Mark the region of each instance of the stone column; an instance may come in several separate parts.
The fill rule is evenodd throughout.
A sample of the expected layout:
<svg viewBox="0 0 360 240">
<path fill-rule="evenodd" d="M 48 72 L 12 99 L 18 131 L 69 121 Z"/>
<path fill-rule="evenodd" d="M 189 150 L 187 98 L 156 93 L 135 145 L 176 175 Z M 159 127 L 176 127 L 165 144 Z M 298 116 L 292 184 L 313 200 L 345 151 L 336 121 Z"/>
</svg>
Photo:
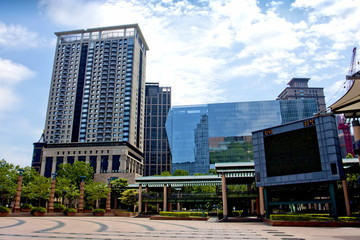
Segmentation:
<svg viewBox="0 0 360 240">
<path fill-rule="evenodd" d="M 344 195 L 344 197 L 346 209 L 347 216 L 351 216 L 351 212 L 349 200 L 348 191 L 347 184 L 346 180 L 342 180 L 342 184 Z"/>
<path fill-rule="evenodd" d="M 265 215 L 265 211 L 264 196 L 264 187 L 259 187 L 259 202 L 260 212 L 260 216 L 264 217 L 263 216 Z"/>
<path fill-rule="evenodd" d="M 40 175 L 43 176 L 44 176 L 45 171 L 46 159 L 46 158 L 47 157 L 43 156 L 41 162 Z"/>
<path fill-rule="evenodd" d="M 142 210 L 142 186 L 143 185 L 139 184 L 138 201 L 138 211 L 139 215 L 141 214 Z"/>
<path fill-rule="evenodd" d="M 98 155 L 96 159 L 96 173 L 100 173 L 101 167 L 101 156 Z"/>
<path fill-rule="evenodd" d="M 227 192 L 226 179 L 225 174 L 222 174 L 222 194 L 223 210 L 223 219 L 227 219 L 228 217 L 228 213 L 227 196 Z"/>
<path fill-rule="evenodd" d="M 84 209 L 83 210 L 84 206 L 84 181 L 86 177 L 87 176 L 81 176 L 80 190 L 80 194 L 79 199 L 77 211 L 79 213 L 83 213 Z"/>
<path fill-rule="evenodd" d="M 110 154 L 108 157 L 108 168 L 107 170 L 110 174 L 112 172 L 113 158 L 112 154 L 111 156 Z"/>
<path fill-rule="evenodd" d="M 24 169 L 18 169 L 19 175 L 18 174 L 17 189 L 15 199 L 14 207 L 13 209 L 13 213 L 19 213 L 20 211 L 20 207 L 21 195 L 22 187 L 23 175 Z"/>
<path fill-rule="evenodd" d="M 146 202 L 144 203 L 145 207 L 145 212 L 144 210 L 145 214 L 148 212 L 148 202 Z M 145 191 L 145 193 L 148 193 L 148 186 L 146 186 Z"/>
<path fill-rule="evenodd" d="M 56 165 L 57 161 L 56 157 L 53 157 L 52 164 L 52 168 L 51 172 L 54 173 L 56 172 Z"/>
<path fill-rule="evenodd" d="M 352 120 L 352 125 L 353 129 L 354 137 L 355 142 L 360 141 L 360 125 L 359 120 L 354 120 L 353 122 Z M 358 154 L 359 163 L 360 165 L 360 154 Z"/>
<path fill-rule="evenodd" d="M 168 185 L 164 184 L 163 191 L 163 211 L 167 211 L 167 186 Z"/>
<path fill-rule="evenodd" d="M 85 163 L 90 163 L 90 155 L 86 155 L 85 158 Z"/>
<path fill-rule="evenodd" d="M 106 213 L 110 213 L 111 211 L 111 191 L 112 189 L 110 181 L 111 183 L 111 179 L 108 179 L 108 185 L 109 191 L 107 195 L 106 204 Z"/>
<path fill-rule="evenodd" d="M 50 195 L 48 203 L 48 207 L 47 211 L 50 213 L 53 213 L 54 211 L 54 202 L 55 194 L 56 178 L 57 173 L 56 175 L 56 173 L 52 173 L 51 186 L 50 191 Z"/>
</svg>

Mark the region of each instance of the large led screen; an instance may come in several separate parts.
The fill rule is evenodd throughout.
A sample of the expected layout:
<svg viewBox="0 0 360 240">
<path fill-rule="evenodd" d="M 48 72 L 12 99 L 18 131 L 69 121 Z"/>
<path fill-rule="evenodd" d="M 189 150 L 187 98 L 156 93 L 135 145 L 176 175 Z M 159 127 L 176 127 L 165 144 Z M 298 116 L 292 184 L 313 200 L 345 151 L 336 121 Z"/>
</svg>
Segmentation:
<svg viewBox="0 0 360 240">
<path fill-rule="evenodd" d="M 267 177 L 271 177 L 304 173 L 317 172 L 322 170 L 317 136 L 315 125 L 310 127 L 302 128 L 297 130 L 271 135 L 271 134 L 264 137 L 265 154 L 266 162 L 266 167 Z"/>
</svg>

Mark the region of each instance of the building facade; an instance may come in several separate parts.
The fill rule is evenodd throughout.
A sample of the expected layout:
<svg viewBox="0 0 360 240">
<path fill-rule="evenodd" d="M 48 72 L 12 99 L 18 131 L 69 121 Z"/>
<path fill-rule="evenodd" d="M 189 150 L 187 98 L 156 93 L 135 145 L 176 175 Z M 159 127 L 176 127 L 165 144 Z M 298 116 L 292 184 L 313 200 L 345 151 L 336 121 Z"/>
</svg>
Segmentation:
<svg viewBox="0 0 360 240">
<path fill-rule="evenodd" d="M 144 131 L 145 137 L 144 146 L 145 146 L 144 153 L 144 176 L 160 175 L 164 171 L 170 171 L 171 157 L 169 146 L 166 133 L 165 124 L 168 112 L 171 106 L 171 87 L 160 87 L 158 83 L 146 83 L 145 96 L 145 126 Z"/>
<path fill-rule="evenodd" d="M 63 162 L 68 162 L 72 157 L 76 159 L 77 155 L 70 152 L 94 152 L 97 147 L 102 148 L 108 144 L 110 149 L 105 149 L 108 161 L 113 161 L 112 157 L 117 154 L 111 154 L 114 142 L 126 148 L 120 158 L 136 162 L 138 167 L 134 167 L 136 174 L 142 174 L 143 170 L 144 114 L 146 53 L 148 47 L 139 27 L 137 24 L 69 31 L 56 33 L 57 41 L 45 125 L 43 140 L 44 145 L 41 154 L 34 154 L 33 166 L 46 176 L 50 173 L 44 169 L 56 169 L 55 165 L 61 162 L 58 157 L 63 157 Z M 120 166 L 116 170 L 113 165 L 108 171 L 130 171 Z M 65 151 L 71 143 L 78 143 Z M 79 143 L 90 143 L 92 148 Z M 91 161 L 91 156 L 87 156 L 84 161 Z M 96 168 L 96 174 L 100 174 L 101 168 Z M 133 150 L 137 150 L 137 154 L 131 154 Z M 103 162 L 107 158 L 99 157 Z M 39 146 L 35 146 L 39 151 Z M 47 166 L 51 163 L 52 167 Z"/>
<path fill-rule="evenodd" d="M 309 78 L 292 78 L 288 83 L 289 87 L 286 87 L 280 94 L 277 99 L 278 100 L 287 100 L 302 99 L 306 99 L 311 98 L 316 99 L 317 105 L 317 111 L 320 112 L 324 112 L 326 109 L 325 98 L 323 88 L 309 87 L 307 82 L 311 79 Z"/>
<path fill-rule="evenodd" d="M 299 99 L 284 101 L 281 100 L 246 102 L 209 104 L 205 105 L 183 106 L 177 106 L 170 109 L 166 123 L 166 127 L 172 158 L 172 171 L 179 169 L 188 170 L 190 174 L 199 173 L 205 173 L 217 163 L 234 162 L 249 162 L 253 161 L 252 136 L 253 131 L 313 116 L 317 111 L 317 104 L 315 99 Z"/>
</svg>

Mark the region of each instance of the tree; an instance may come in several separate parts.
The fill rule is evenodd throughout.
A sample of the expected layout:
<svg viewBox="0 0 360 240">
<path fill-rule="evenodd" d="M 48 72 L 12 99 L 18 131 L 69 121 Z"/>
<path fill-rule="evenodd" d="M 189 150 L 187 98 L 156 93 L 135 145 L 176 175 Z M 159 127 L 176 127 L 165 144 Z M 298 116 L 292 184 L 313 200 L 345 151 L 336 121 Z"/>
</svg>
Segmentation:
<svg viewBox="0 0 360 240">
<path fill-rule="evenodd" d="M 178 169 L 174 171 L 173 176 L 188 176 L 189 174 L 189 172 L 185 170 L 181 169 Z"/>
<path fill-rule="evenodd" d="M 128 206 L 134 205 L 134 212 L 135 212 L 137 204 L 138 204 L 136 196 L 137 196 L 138 192 L 137 190 L 133 189 L 127 189 L 121 194 L 120 201 L 124 204 Z"/>
<path fill-rule="evenodd" d="M 170 172 L 168 171 L 163 171 L 160 176 L 172 176 Z"/>
<path fill-rule="evenodd" d="M 31 182 L 30 182 L 24 186 L 23 187 L 22 194 L 30 199 L 34 200 L 38 200 L 38 206 L 42 205 L 41 204 L 41 200 L 46 200 L 49 198 L 50 192 L 50 179 L 45 177 L 38 174 L 33 176 L 34 177 Z"/>
<path fill-rule="evenodd" d="M 55 196 L 62 199 L 62 204 L 64 204 L 65 197 L 66 198 L 68 198 L 70 205 L 72 201 L 72 200 L 76 199 L 80 194 L 79 188 L 80 187 L 73 184 L 70 179 L 68 179 L 61 177 L 57 177 L 56 181 Z"/>
<path fill-rule="evenodd" d="M 105 198 L 107 197 L 110 190 L 107 186 L 108 185 L 98 182 L 93 182 L 85 185 L 85 190 L 84 188 L 85 194 L 85 198 L 87 201 L 88 202 L 96 201 L 96 208 L 99 208 L 99 201 L 101 198 Z"/>
<path fill-rule="evenodd" d="M 4 206 L 8 203 L 9 204 L 13 199 L 16 193 L 17 183 L 17 177 L 18 175 L 17 170 L 19 167 L 9 163 L 7 163 L 4 159 L 0 161 L 0 188 L 1 200 L 0 204 Z"/>
<path fill-rule="evenodd" d="M 111 188 L 112 194 L 111 192 L 112 198 L 116 199 L 115 200 L 114 203 L 114 207 L 115 209 L 118 208 L 118 200 L 120 197 L 122 193 L 122 192 L 126 190 L 128 186 L 128 180 L 123 178 L 119 178 L 110 182 L 111 186 Z"/>
<path fill-rule="evenodd" d="M 71 183 L 77 186 L 79 186 L 81 181 L 81 176 L 85 176 L 85 182 L 87 183 L 92 181 L 94 171 L 90 164 L 91 163 L 87 163 L 80 161 L 76 161 L 76 162 L 72 164 L 68 163 L 62 164 L 59 165 L 58 176 L 59 177 L 65 178 L 71 180 Z"/>
</svg>

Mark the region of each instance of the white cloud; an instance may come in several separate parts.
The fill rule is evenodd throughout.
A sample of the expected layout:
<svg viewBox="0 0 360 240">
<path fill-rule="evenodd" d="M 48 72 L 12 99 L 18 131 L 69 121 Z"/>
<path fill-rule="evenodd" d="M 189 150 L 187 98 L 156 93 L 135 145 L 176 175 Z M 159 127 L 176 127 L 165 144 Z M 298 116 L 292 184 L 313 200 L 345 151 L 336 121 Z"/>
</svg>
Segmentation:
<svg viewBox="0 0 360 240">
<path fill-rule="evenodd" d="M 16 93 L 15 89 L 19 83 L 26 79 L 34 76 L 34 72 L 33 72 L 25 66 L 13 62 L 9 60 L 0 58 L 0 111 L 9 110 L 13 107 L 19 102 L 19 98 Z"/>
<path fill-rule="evenodd" d="M 24 27 L 23 27 L 19 25 L 7 25 L 4 23 L 0 21 L 0 47 L 5 48 L 28 48 L 37 46 L 39 42 L 39 36 L 35 33 L 30 31 Z"/>
<path fill-rule="evenodd" d="M 272 1 L 262 10 L 255 0 L 208 0 L 195 2 L 188 0 L 181 1 L 161 0 L 116 0 L 90 1 L 42 0 L 40 4 L 44 13 L 56 23 L 68 28 L 82 28 L 139 23 L 150 49 L 147 58 L 147 81 L 156 82 L 173 88 L 173 104 L 204 103 L 218 101 L 226 101 L 226 90 L 221 87 L 227 82 L 236 82 L 240 85 L 254 78 L 260 84 L 265 83 L 285 84 L 293 77 L 310 77 L 320 75 L 319 71 L 330 72 L 343 69 L 339 65 L 345 58 L 339 52 L 347 48 L 360 38 L 356 33 L 360 23 L 357 19 L 360 14 L 360 8 L 351 0 L 332 1 L 324 0 L 315 1 L 297 0 L 291 5 L 293 12 L 303 15 L 299 21 L 280 16 L 281 9 L 285 4 L 281 1 Z"/>
</svg>

